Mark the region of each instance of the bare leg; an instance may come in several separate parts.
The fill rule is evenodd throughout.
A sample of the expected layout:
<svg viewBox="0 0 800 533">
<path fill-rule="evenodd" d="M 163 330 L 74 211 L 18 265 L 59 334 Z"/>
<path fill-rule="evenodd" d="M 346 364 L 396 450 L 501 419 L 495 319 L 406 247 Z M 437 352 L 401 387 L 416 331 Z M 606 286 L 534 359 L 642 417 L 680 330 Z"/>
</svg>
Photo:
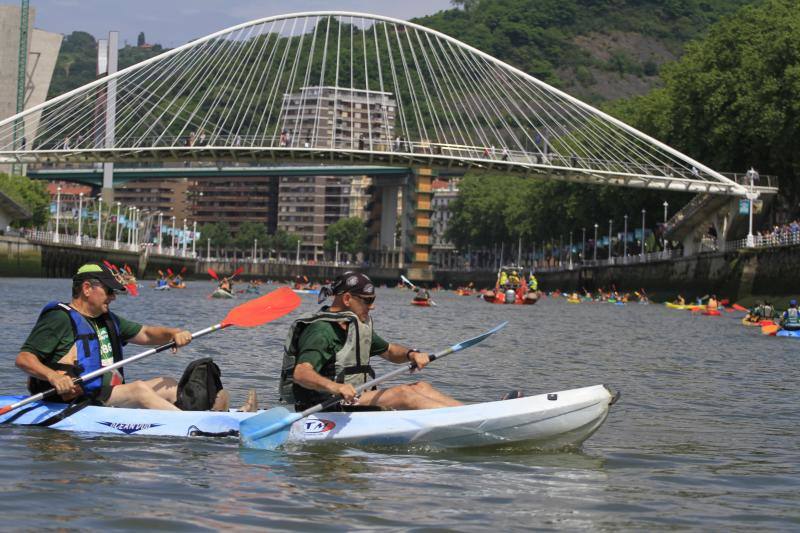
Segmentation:
<svg viewBox="0 0 800 533">
<path fill-rule="evenodd" d="M 152 379 L 147 382 L 143 381 L 137 381 L 127 384 L 119 385 L 113 388 L 110 397 L 104 404 L 108 406 L 168 410 L 179 410 L 174 404 L 161 396 L 149 383 Z"/>
<path fill-rule="evenodd" d="M 369 391 L 362 393 L 357 405 L 369 405 L 385 407 L 396 409 L 427 409 L 462 405 L 462 403 L 449 396 L 442 393 L 426 382 L 418 382 L 413 384 L 396 386 L 385 390 Z"/>
<path fill-rule="evenodd" d="M 175 379 L 166 377 L 157 377 L 145 381 L 160 397 L 174 404 L 177 400 L 177 393 L 178 383 Z"/>
</svg>

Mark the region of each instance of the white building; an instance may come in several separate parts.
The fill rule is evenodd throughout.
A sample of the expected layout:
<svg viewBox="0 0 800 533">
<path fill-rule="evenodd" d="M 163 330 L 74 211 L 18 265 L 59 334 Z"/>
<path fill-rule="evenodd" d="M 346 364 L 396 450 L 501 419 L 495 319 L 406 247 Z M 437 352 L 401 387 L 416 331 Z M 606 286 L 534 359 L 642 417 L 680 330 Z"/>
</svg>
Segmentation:
<svg viewBox="0 0 800 533">
<path fill-rule="evenodd" d="M 445 180 L 435 179 L 432 185 L 433 191 L 431 220 L 432 228 L 432 244 L 431 259 L 435 268 L 445 269 L 459 266 L 460 259 L 453 244 L 444 237 L 452 216 L 450 205 L 458 196 L 458 179 Z"/>
</svg>

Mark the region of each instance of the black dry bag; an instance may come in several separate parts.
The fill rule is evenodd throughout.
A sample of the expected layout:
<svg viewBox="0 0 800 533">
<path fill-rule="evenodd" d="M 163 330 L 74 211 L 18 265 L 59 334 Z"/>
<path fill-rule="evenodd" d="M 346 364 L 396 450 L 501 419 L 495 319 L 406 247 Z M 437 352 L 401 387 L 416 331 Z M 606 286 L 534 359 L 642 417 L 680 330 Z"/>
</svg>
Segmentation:
<svg viewBox="0 0 800 533">
<path fill-rule="evenodd" d="M 202 358 L 194 361 L 187 366 L 178 384 L 176 406 L 185 411 L 203 411 L 210 410 L 214 403 L 218 392 L 222 389 L 221 372 L 218 366 L 214 363 L 212 358 Z"/>
</svg>

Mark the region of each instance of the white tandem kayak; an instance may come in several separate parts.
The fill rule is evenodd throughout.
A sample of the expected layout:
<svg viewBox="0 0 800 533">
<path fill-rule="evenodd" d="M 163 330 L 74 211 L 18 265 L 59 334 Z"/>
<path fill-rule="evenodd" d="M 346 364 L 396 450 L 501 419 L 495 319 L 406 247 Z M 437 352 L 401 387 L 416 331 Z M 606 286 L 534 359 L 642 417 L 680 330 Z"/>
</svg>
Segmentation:
<svg viewBox="0 0 800 533">
<path fill-rule="evenodd" d="M 426 445 L 435 448 L 477 447 L 520 443 L 543 449 L 556 449 L 579 445 L 596 431 L 607 417 L 610 407 L 619 396 L 603 385 L 587 387 L 515 399 L 427 410 L 364 412 L 323 412 L 293 423 L 286 442 L 288 446 L 325 443 L 370 446 Z M 258 413 L 165 411 L 88 406 L 60 420 L 52 419 L 64 410 L 64 404 L 37 402 L 0 416 L 0 424 L 45 425 L 53 429 L 104 434 L 152 436 L 237 436 L 240 422 Z M 17 402 L 22 396 L 0 396 L 0 406 Z"/>
</svg>

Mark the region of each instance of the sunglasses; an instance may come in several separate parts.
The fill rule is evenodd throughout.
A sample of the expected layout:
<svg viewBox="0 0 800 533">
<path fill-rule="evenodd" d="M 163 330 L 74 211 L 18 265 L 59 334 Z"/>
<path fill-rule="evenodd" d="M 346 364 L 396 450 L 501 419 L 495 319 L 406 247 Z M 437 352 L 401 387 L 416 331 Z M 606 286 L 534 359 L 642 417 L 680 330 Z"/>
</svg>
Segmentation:
<svg viewBox="0 0 800 533">
<path fill-rule="evenodd" d="M 92 287 L 99 287 L 105 290 L 106 295 L 110 296 L 115 294 L 118 292 L 113 289 L 104 285 L 101 283 L 94 283 L 93 282 Z"/>
<path fill-rule="evenodd" d="M 370 305 L 374 304 L 375 300 L 375 296 L 369 297 L 364 297 L 351 293 L 350 293 L 352 297 L 356 298 L 361 301 L 366 305 Z"/>
</svg>

